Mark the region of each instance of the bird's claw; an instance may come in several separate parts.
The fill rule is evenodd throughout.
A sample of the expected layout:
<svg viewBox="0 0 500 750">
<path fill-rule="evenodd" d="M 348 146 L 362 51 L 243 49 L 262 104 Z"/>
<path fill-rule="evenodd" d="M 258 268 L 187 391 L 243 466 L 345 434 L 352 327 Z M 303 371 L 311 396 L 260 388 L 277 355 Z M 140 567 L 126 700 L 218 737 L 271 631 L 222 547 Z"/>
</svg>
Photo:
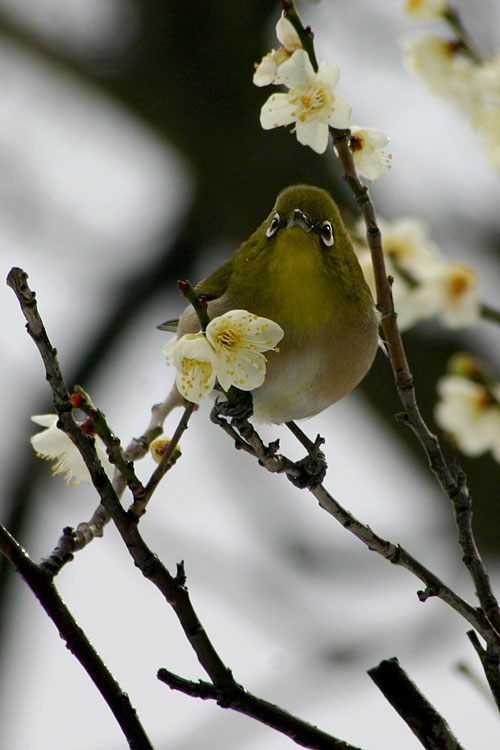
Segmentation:
<svg viewBox="0 0 500 750">
<path fill-rule="evenodd" d="M 247 391 L 238 391 L 237 396 L 225 401 L 216 400 L 213 407 L 211 416 L 213 421 L 217 421 L 221 417 L 227 417 L 234 419 L 238 422 L 245 422 L 253 415 L 253 401 L 251 392 Z"/>
<path fill-rule="evenodd" d="M 319 485 L 323 482 L 327 469 L 327 464 L 325 454 L 319 449 L 323 441 L 317 441 L 311 448 L 307 456 L 295 463 L 295 466 L 302 472 L 296 476 L 288 475 L 288 477 L 295 486 L 302 489 L 307 487 L 312 488 Z"/>
</svg>

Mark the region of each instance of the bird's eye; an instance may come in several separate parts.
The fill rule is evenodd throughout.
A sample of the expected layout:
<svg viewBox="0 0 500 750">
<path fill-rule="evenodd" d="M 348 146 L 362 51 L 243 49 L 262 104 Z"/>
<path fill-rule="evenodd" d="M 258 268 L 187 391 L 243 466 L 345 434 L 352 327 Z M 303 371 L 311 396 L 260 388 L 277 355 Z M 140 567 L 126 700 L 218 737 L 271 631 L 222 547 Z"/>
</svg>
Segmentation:
<svg viewBox="0 0 500 750">
<path fill-rule="evenodd" d="M 321 239 L 325 246 L 329 247 L 333 246 L 334 242 L 334 237 L 332 225 L 329 221 L 325 221 L 322 226 L 320 235 Z"/>
<path fill-rule="evenodd" d="M 280 222 L 280 217 L 278 213 L 275 213 L 275 214 L 266 232 L 266 237 L 270 238 L 275 234 L 278 229 Z"/>
</svg>

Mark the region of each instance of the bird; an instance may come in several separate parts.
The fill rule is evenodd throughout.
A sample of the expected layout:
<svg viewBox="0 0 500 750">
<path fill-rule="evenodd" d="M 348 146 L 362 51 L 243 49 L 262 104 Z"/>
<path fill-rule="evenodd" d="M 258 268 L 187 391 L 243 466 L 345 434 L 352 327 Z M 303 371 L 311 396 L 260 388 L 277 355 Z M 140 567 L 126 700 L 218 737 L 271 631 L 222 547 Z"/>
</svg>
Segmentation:
<svg viewBox="0 0 500 750">
<path fill-rule="evenodd" d="M 195 286 L 195 292 L 207 300 L 208 317 L 212 319 L 234 309 L 245 310 L 278 323 L 285 332 L 277 351 L 266 352 L 266 376 L 263 384 L 252 391 L 253 407 L 252 422 L 275 424 L 289 423 L 316 415 L 351 392 L 371 368 L 378 346 L 378 313 L 335 201 L 326 190 L 310 185 L 294 185 L 281 190 L 270 213 L 255 231 L 226 262 Z M 196 310 L 189 304 L 177 322 L 177 338 L 201 330 Z M 185 403 L 174 383 L 170 397 L 171 406 Z M 168 323 L 158 327 L 169 330 Z"/>
</svg>

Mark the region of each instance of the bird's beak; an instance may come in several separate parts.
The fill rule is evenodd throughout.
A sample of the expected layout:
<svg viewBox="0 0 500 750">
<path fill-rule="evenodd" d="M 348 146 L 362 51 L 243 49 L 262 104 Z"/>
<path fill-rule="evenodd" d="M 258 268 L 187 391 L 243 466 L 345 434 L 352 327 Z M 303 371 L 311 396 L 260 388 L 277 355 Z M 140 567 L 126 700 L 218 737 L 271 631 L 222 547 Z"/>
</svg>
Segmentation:
<svg viewBox="0 0 500 750">
<path fill-rule="evenodd" d="M 311 231 L 312 227 L 307 218 L 300 209 L 295 209 L 288 222 L 287 228 L 291 228 L 293 226 L 298 226 L 306 232 Z"/>
</svg>

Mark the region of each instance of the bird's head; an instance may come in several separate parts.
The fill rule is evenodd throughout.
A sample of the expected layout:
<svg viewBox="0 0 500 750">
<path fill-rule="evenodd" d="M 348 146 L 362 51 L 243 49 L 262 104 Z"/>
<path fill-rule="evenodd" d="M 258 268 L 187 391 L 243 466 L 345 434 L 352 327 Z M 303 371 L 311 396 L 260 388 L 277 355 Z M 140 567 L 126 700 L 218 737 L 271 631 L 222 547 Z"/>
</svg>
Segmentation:
<svg viewBox="0 0 500 750">
<path fill-rule="evenodd" d="M 344 240 L 345 233 L 337 206 L 329 194 L 322 189 L 310 186 L 299 185 L 286 188 L 278 195 L 275 205 L 268 219 L 269 223 L 265 232 L 268 239 L 276 238 L 277 242 L 281 239 L 289 240 L 295 236 L 298 242 L 316 249 L 324 253 L 335 246 L 336 240 Z M 298 232 L 299 228 L 306 236 Z M 338 238 L 339 230 L 342 236 Z"/>
<path fill-rule="evenodd" d="M 234 267 L 237 271 L 232 282 L 237 294 L 243 289 L 250 300 L 257 296 L 262 304 L 267 303 L 266 313 L 271 317 L 275 311 L 283 317 L 285 309 L 307 323 L 313 320 L 330 320 L 333 309 L 338 311 L 361 296 L 370 300 L 370 295 L 338 209 L 329 193 L 317 187 L 299 185 L 286 188 L 278 195 L 275 205 L 266 219 L 236 254 Z"/>
</svg>

